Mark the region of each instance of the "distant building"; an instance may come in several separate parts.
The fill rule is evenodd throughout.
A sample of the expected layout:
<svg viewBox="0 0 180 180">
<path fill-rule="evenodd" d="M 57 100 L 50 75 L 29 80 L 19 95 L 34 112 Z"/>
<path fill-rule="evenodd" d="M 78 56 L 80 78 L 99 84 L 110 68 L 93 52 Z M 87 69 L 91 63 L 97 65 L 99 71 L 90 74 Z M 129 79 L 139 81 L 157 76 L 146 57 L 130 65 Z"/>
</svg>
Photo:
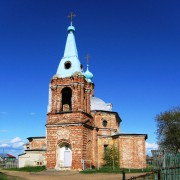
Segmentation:
<svg viewBox="0 0 180 180">
<path fill-rule="evenodd" d="M 25 153 L 18 155 L 19 163 L 19 167 L 32 166 L 41 166 L 46 165 L 46 137 L 42 136 L 43 137 L 31 137 L 27 138 L 29 141 L 29 143 L 27 143 L 24 145 L 24 149 Z"/>
<path fill-rule="evenodd" d="M 148 155 L 146 155 L 146 164 L 151 165 L 153 165 L 153 157 Z"/>
<path fill-rule="evenodd" d="M 10 154 L 8 154 L 0 153 L 0 162 L 7 161 L 12 161 L 16 160 L 16 157 Z"/>
<path fill-rule="evenodd" d="M 112 111 L 112 103 L 107 104 L 101 99 L 94 96 L 94 84 L 92 81 L 93 75 L 89 70 L 89 65 L 87 65 L 87 70 L 84 72 L 78 56 L 74 34 L 76 28 L 71 24 L 68 28 L 68 35 L 65 48 L 64 55 L 59 64 L 57 72 L 52 78 L 49 87 L 49 98 L 47 118 L 46 129 L 46 137 L 34 137 L 28 138 L 29 142 L 26 146 L 25 153 L 19 156 L 19 163 L 20 167 L 30 165 L 41 165 L 46 164 L 47 168 L 59 170 L 68 169 L 82 169 L 82 162 L 90 163 L 93 167 L 99 167 L 105 164 L 103 160 L 105 149 L 114 145 L 118 148 L 120 158 L 119 163 L 121 168 L 146 168 L 146 162 L 145 141 L 147 138 L 147 134 L 134 134 L 120 133 L 120 127 L 121 119 L 117 112 Z M 112 85 L 108 81 L 107 86 Z"/>
</svg>

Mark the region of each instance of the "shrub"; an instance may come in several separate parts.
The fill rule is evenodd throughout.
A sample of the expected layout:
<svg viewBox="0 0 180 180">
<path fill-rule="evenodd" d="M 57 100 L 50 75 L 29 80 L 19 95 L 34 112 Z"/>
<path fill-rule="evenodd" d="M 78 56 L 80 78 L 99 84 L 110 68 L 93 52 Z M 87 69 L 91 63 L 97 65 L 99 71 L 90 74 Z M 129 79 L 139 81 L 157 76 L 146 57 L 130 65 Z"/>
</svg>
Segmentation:
<svg viewBox="0 0 180 180">
<path fill-rule="evenodd" d="M 114 145 L 110 146 L 112 147 L 107 147 L 107 148 L 104 153 L 104 163 L 105 161 L 104 165 L 107 166 L 113 167 L 112 168 L 114 171 L 115 167 L 119 167 L 119 155 L 118 148 Z"/>
</svg>

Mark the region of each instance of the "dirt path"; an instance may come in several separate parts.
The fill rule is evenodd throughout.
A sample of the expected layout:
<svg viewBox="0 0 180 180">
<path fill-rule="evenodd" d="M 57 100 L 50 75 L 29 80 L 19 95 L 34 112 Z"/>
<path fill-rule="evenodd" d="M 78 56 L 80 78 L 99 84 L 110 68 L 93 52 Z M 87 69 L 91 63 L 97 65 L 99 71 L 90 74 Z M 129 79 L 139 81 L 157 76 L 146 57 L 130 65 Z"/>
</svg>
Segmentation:
<svg viewBox="0 0 180 180">
<path fill-rule="evenodd" d="M 92 174 L 81 174 L 75 171 L 63 172 L 55 171 L 51 172 L 45 171 L 37 173 L 22 172 L 18 171 L 14 171 L 0 170 L 0 172 L 2 172 L 8 175 L 14 176 L 21 177 L 27 180 L 122 180 L 122 175 L 120 174 L 108 174 L 104 173 Z M 137 176 L 144 173 L 138 173 L 134 174 L 126 174 L 126 178 L 134 176 Z"/>
</svg>

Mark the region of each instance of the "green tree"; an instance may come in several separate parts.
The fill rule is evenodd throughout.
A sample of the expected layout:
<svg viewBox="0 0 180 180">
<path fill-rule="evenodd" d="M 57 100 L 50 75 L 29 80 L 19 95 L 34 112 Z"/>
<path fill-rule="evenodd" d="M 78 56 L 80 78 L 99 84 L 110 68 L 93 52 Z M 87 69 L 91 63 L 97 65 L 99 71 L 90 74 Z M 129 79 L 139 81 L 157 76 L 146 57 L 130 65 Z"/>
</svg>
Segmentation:
<svg viewBox="0 0 180 180">
<path fill-rule="evenodd" d="M 180 107 L 175 107 L 167 111 L 161 113 L 157 115 L 155 119 L 157 123 L 157 132 L 158 143 L 160 148 L 173 153 L 178 153 L 176 152 L 180 151 Z"/>
<path fill-rule="evenodd" d="M 113 144 L 112 146 L 108 147 L 103 151 L 105 151 L 104 154 L 104 160 L 105 164 L 103 165 L 107 166 L 111 166 L 114 171 L 115 167 L 119 167 L 119 152 L 117 147 Z"/>
</svg>

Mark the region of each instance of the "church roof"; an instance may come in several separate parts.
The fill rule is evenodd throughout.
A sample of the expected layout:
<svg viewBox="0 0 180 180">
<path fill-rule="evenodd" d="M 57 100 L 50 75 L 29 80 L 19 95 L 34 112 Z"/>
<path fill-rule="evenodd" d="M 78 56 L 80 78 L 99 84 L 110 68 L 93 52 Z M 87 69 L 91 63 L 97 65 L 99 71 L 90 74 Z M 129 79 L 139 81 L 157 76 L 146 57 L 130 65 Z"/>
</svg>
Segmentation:
<svg viewBox="0 0 180 180">
<path fill-rule="evenodd" d="M 92 96 L 91 96 L 90 100 L 91 106 L 91 110 L 99 110 L 108 111 L 112 111 L 112 105 L 110 102 L 109 104 L 104 102 L 102 99 Z"/>
<path fill-rule="evenodd" d="M 45 139 L 47 137 L 45 136 L 37 136 L 33 137 L 29 137 L 27 138 L 28 140 L 33 139 Z"/>
<path fill-rule="evenodd" d="M 114 133 L 116 134 L 112 135 L 113 137 L 118 136 L 144 136 L 146 140 L 148 137 L 148 135 L 147 134 L 143 134 L 131 133 Z"/>
<path fill-rule="evenodd" d="M 68 28 L 68 34 L 66 43 L 65 48 L 64 55 L 59 64 L 56 75 L 63 78 L 65 77 L 69 77 L 78 72 L 78 73 L 82 73 L 82 69 L 81 64 L 78 57 L 78 53 L 76 45 L 74 33 L 75 31 L 75 27 L 71 24 Z"/>
</svg>

